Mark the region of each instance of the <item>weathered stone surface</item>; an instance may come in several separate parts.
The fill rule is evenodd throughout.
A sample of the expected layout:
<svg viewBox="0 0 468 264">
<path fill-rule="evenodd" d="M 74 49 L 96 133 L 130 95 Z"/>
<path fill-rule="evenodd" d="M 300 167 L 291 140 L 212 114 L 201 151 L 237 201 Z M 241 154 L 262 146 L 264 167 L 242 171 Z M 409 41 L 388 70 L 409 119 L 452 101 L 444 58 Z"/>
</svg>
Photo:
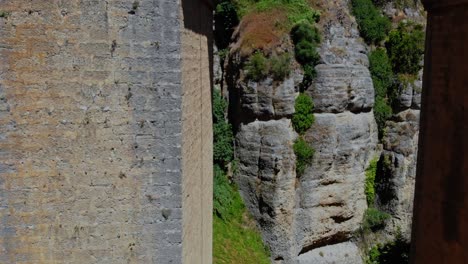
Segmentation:
<svg viewBox="0 0 468 264">
<path fill-rule="evenodd" d="M 205 254 L 211 257 L 210 247 L 204 248 L 205 252 L 196 251 L 206 244 L 189 236 L 183 236 L 183 219 L 193 216 L 191 229 L 200 232 L 211 232 L 200 223 L 201 214 L 207 214 L 205 224 L 210 225 L 211 210 L 209 202 L 203 203 L 211 194 L 210 181 L 205 181 L 205 189 L 183 188 L 186 178 L 194 172 L 186 161 L 189 155 L 197 156 L 210 175 L 211 154 L 209 102 L 199 109 L 200 101 L 210 102 L 209 81 L 197 74 L 201 71 L 210 72 L 207 64 L 200 64 L 199 55 L 208 58 L 208 42 L 203 43 L 195 35 L 203 35 L 203 29 L 211 31 L 211 20 L 201 26 L 199 18 L 193 28 L 181 15 L 185 1 L 153 0 L 127 1 L 116 0 L 102 1 L 83 1 L 75 0 L 59 1 L 36 0 L 32 1 L 0 1 L 0 11 L 7 13 L 0 20 L 0 263 L 181 263 L 183 251 L 196 263 L 206 263 L 201 256 Z M 204 85 L 204 91 L 194 101 L 181 99 L 187 90 L 180 71 L 185 64 L 188 75 L 195 72 L 194 80 Z M 191 126 L 204 127 L 202 148 L 192 148 L 192 153 L 184 152 L 189 146 L 189 134 L 182 135 L 183 129 Z M 182 50 L 183 43 L 196 40 L 201 47 L 197 51 L 197 60 L 194 65 Z M 184 198 L 190 192 L 197 215 L 183 210 L 191 198 Z M 196 1 L 196 8 L 207 10 L 205 17 L 209 18 L 210 10 L 202 1 Z M 196 32 L 182 40 L 181 35 L 183 30 Z M 198 114 L 201 119 L 188 119 L 186 113 Z M 191 239 L 195 249 L 182 245 Z M 194 170 L 200 175 L 202 170 Z"/>
<path fill-rule="evenodd" d="M 377 177 L 376 182 L 379 206 L 393 216 L 387 225 L 386 230 L 391 234 L 395 234 L 399 229 L 405 237 L 409 239 L 411 234 L 411 226 L 416 169 L 419 129 L 419 110 L 412 110 L 410 109 L 399 113 L 390 121 L 386 122 L 386 133 L 383 139 L 384 149 L 381 162 L 383 168 L 381 172 Z"/>
<path fill-rule="evenodd" d="M 297 228 L 296 239 L 300 251 L 325 245 L 345 241 L 351 237 L 353 232 L 359 228 L 364 212 L 367 207 L 364 191 L 365 171 L 371 159 L 376 155 L 375 151 L 377 143 L 377 129 L 372 112 L 357 114 L 347 112 L 340 114 L 316 114 L 316 122 L 306 134 L 306 138 L 316 150 L 312 165 L 308 168 L 303 176 L 298 179 L 299 183 L 297 189 L 297 210 L 295 227 Z"/>
<path fill-rule="evenodd" d="M 240 191 L 249 209 L 260 224 L 262 229 L 265 242 L 271 247 L 274 259 L 278 256 L 292 256 L 295 249 L 293 235 L 293 221 L 294 217 L 296 176 L 295 171 L 295 157 L 292 146 L 297 136 L 292 127 L 290 120 L 286 119 L 266 121 L 257 121 L 241 126 L 236 138 L 237 144 L 236 154 L 239 160 L 239 170 L 236 176 Z"/>
<path fill-rule="evenodd" d="M 368 111 L 374 106 L 374 90 L 372 81 L 368 68 L 362 65 L 354 65 L 350 66 L 339 64 L 321 64 L 316 67 L 317 73 L 317 77 L 314 81 L 313 87 L 308 92 L 314 100 L 315 108 L 316 112 L 325 112 L 338 113 L 346 111 L 351 111 L 355 112 Z"/>
<path fill-rule="evenodd" d="M 300 255 L 298 258 L 297 264 L 363 264 L 363 258 L 360 253 L 359 249 L 354 243 L 348 242 L 327 246 L 315 249 L 305 254 Z"/>
<path fill-rule="evenodd" d="M 296 92 L 294 80 L 292 78 L 288 78 L 280 82 L 276 82 L 269 78 L 265 79 L 265 80 L 258 82 L 249 81 L 245 83 L 240 82 L 238 87 L 240 90 L 240 102 L 243 113 L 253 116 L 260 117 L 279 118 L 292 115 L 294 112 L 294 103 L 297 92 Z"/>
<path fill-rule="evenodd" d="M 422 70 L 418 76 L 417 80 L 405 81 L 401 81 L 399 87 L 398 95 L 395 107 L 397 111 L 403 111 L 410 108 L 413 109 L 420 109 L 421 105 L 422 80 Z"/>
</svg>

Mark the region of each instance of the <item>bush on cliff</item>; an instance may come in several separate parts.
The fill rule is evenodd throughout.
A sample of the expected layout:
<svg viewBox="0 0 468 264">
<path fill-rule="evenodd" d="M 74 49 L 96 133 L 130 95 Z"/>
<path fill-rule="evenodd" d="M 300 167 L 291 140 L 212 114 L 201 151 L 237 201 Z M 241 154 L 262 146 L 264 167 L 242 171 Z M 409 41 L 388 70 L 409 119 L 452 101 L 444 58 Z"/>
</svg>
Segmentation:
<svg viewBox="0 0 468 264">
<path fill-rule="evenodd" d="M 390 215 L 375 208 L 371 207 L 366 210 L 364 217 L 363 228 L 366 231 L 375 231 L 385 226 L 385 221 L 389 219 Z"/>
<path fill-rule="evenodd" d="M 295 113 L 293 114 L 292 121 L 293 126 L 297 133 L 301 135 L 305 133 L 312 125 L 314 123 L 315 119 L 313 112 L 314 105 L 312 99 L 307 95 L 302 93 L 296 98 L 295 105 Z"/>
<path fill-rule="evenodd" d="M 368 44 L 377 44 L 385 39 L 391 27 L 391 23 L 389 19 L 383 16 L 371 0 L 351 0 L 353 16 L 355 16 L 361 33 L 361 35 Z"/>
<path fill-rule="evenodd" d="M 295 56 L 297 61 L 302 65 L 304 72 L 304 76 L 303 81 L 300 87 L 301 91 L 306 90 L 310 85 L 313 79 L 316 75 L 315 67 L 320 61 L 320 56 L 317 50 L 318 44 L 320 43 L 321 39 L 318 29 L 311 24 L 307 22 L 299 23 L 293 27 L 290 34 L 293 42 L 295 46 Z"/>
<path fill-rule="evenodd" d="M 214 32 L 215 40 L 218 49 L 224 49 L 228 47 L 233 33 L 235 28 L 239 23 L 239 19 L 235 5 L 231 1 L 225 0 L 219 3 L 218 3 L 215 9 L 214 18 L 214 22 L 215 28 Z"/>
<path fill-rule="evenodd" d="M 408 264 L 409 262 L 410 244 L 403 238 L 401 234 L 397 234 L 395 240 L 383 245 L 379 244 L 371 248 L 369 252 L 366 260 L 366 264 Z"/>
<path fill-rule="evenodd" d="M 296 172 L 297 176 L 302 176 L 305 171 L 306 167 L 311 164 L 313 156 L 315 152 L 313 148 L 301 137 L 294 143 L 293 148 L 294 152 L 296 156 Z"/>
<path fill-rule="evenodd" d="M 370 66 L 369 69 L 371 73 L 374 83 L 375 90 L 376 92 L 376 96 L 385 97 L 389 88 L 393 82 L 393 78 L 392 66 L 389 58 L 385 49 L 381 48 L 378 48 L 370 52 L 369 56 L 369 62 Z"/>
<path fill-rule="evenodd" d="M 225 119 L 224 114 L 227 108 L 227 103 L 218 90 L 215 90 L 213 94 L 213 134 L 214 138 L 213 147 L 213 158 L 215 163 L 221 165 L 219 166 L 224 166 L 228 163 L 233 160 L 233 137 L 232 126 Z"/>
<path fill-rule="evenodd" d="M 378 158 L 374 158 L 370 163 L 369 167 L 366 169 L 365 174 L 366 178 L 365 183 L 365 191 L 367 202 L 369 206 L 373 206 L 374 205 L 375 197 L 375 181 L 377 170 L 377 168 Z"/>
<path fill-rule="evenodd" d="M 281 81 L 288 77 L 291 71 L 291 65 L 290 67 L 291 59 L 290 54 L 286 52 L 280 55 L 273 55 L 268 58 L 261 52 L 257 51 L 252 55 L 246 63 L 244 68 L 246 72 L 247 79 L 254 81 L 260 81 L 270 76 L 277 81 Z"/>
<path fill-rule="evenodd" d="M 423 58 L 424 50 L 424 37 L 425 39 L 423 28 L 421 25 L 417 25 L 410 23 L 400 23 L 397 29 L 391 31 L 386 45 L 390 59 L 394 72 L 399 73 L 416 75 L 422 67 L 421 62 Z"/>
</svg>

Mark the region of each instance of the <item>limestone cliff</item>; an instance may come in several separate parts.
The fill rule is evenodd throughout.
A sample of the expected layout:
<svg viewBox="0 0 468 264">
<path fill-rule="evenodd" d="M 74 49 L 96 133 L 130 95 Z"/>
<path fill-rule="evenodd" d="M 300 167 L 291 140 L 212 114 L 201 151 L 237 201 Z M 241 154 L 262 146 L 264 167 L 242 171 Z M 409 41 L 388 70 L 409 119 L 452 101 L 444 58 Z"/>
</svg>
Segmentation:
<svg viewBox="0 0 468 264">
<path fill-rule="evenodd" d="M 363 263 L 363 253 L 357 241 L 367 206 L 364 189 L 366 169 L 373 158 L 379 158 L 380 175 L 377 179 L 378 207 L 391 215 L 379 241 L 391 239 L 399 229 L 408 237 L 411 223 L 418 133 L 421 84 L 420 78 L 413 84 L 402 85 L 399 94 L 397 112 L 388 122 L 385 137 L 379 143 L 377 126 L 374 115 L 374 86 L 369 70 L 367 54 L 370 49 L 361 38 L 355 18 L 351 14 L 348 0 L 316 1 L 323 15 L 318 25 L 322 34 L 322 43 L 319 49 L 321 63 L 316 66 L 317 76 L 305 92 L 313 98 L 315 106 L 315 124 L 305 133 L 304 138 L 316 151 L 312 163 L 300 177 L 296 173 L 296 157 L 292 147 L 298 136 L 291 125 L 291 117 L 294 113 L 294 100 L 298 95 L 302 72 L 296 63 L 291 63 L 291 75 L 281 82 L 269 77 L 260 81 L 249 80 L 242 66 L 246 59 L 239 49 L 241 38 L 236 34 L 226 66 L 226 83 L 230 101 L 230 119 L 235 125 L 238 168 L 235 179 L 239 185 L 242 197 L 261 228 L 264 240 L 271 250 L 273 263 Z M 280 51 L 293 51 L 287 38 L 273 53 Z M 383 170 L 382 163 L 389 165 Z M 417 13 L 405 10 L 412 15 Z"/>
</svg>

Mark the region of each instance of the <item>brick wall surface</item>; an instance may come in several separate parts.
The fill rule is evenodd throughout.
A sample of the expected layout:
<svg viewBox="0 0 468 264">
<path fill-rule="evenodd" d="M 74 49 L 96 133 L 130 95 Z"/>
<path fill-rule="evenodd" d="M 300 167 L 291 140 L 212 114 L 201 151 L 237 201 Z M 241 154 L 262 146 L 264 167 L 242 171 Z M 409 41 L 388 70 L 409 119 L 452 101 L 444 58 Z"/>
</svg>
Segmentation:
<svg viewBox="0 0 468 264">
<path fill-rule="evenodd" d="M 202 215 L 211 214 L 211 206 L 204 195 L 195 202 L 183 197 L 182 181 L 186 182 L 190 174 L 183 171 L 182 164 L 188 164 L 185 158 L 193 158 L 181 147 L 192 135 L 182 135 L 183 129 L 190 134 L 189 124 L 183 124 L 182 102 L 192 111 L 209 111 L 209 81 L 202 94 L 193 93 L 194 101 L 208 100 L 202 107 L 191 107 L 190 99 L 182 99 L 182 63 L 183 59 L 181 34 L 185 27 L 181 19 L 181 2 L 174 0 L 48 0 L 16 1 L 0 1 L 0 263 L 181 263 L 183 247 L 199 241 L 182 239 L 183 211 L 192 203 L 200 209 L 186 212 L 197 213 L 201 228 Z M 193 168 L 206 182 L 190 192 L 197 197 L 202 190 L 211 195 L 210 183 L 207 179 L 210 156 L 200 156 Z M 205 128 L 193 133 L 193 142 L 203 139 L 199 149 L 209 155 L 211 126 L 207 125 L 211 115 L 191 112 L 200 115 Z M 200 76 L 195 78 L 202 84 L 207 84 L 206 76 Z M 194 71 L 201 71 L 197 67 L 207 67 L 205 59 L 202 64 L 194 65 Z M 192 120 L 185 115 L 184 122 Z"/>
</svg>

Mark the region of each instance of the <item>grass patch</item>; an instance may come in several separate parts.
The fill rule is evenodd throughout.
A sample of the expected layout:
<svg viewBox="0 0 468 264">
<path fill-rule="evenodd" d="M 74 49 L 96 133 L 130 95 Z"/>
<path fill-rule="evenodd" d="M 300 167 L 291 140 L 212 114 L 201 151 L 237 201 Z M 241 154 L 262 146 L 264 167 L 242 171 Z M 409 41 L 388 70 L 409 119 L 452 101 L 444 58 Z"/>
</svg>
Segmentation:
<svg viewBox="0 0 468 264">
<path fill-rule="evenodd" d="M 230 183 L 221 168 L 215 165 L 214 194 L 214 208 L 213 231 L 213 253 L 214 263 L 220 264 L 243 263 L 270 263 L 269 253 L 262 241 L 261 235 L 257 229 L 254 221 L 249 215 L 237 190 L 236 186 Z"/>
<path fill-rule="evenodd" d="M 271 51 L 285 40 L 285 36 L 290 33 L 291 29 L 296 25 L 300 23 L 306 23 L 313 24 L 320 19 L 320 13 L 311 8 L 308 0 L 232 0 L 237 9 L 238 17 L 242 20 L 239 26 L 239 34 L 240 38 L 238 42 L 241 53 L 244 56 L 251 54 L 255 51 L 261 50 L 266 51 Z"/>
<path fill-rule="evenodd" d="M 261 52 L 257 51 L 252 55 L 246 63 L 244 68 L 246 71 L 246 77 L 251 80 L 255 81 L 259 81 L 266 78 L 267 76 L 271 76 L 275 81 L 281 81 L 288 77 L 291 71 L 291 56 L 287 52 L 280 55 L 273 55 L 268 58 Z"/>
<path fill-rule="evenodd" d="M 277 9 L 283 10 L 285 13 L 288 20 L 286 26 L 291 27 L 297 23 L 303 21 L 308 21 L 311 23 L 318 21 L 320 17 L 320 13 L 312 9 L 309 4 L 307 0 L 232 0 L 237 7 L 239 16 L 242 17 L 254 12 L 267 12 L 272 10 Z"/>
</svg>

